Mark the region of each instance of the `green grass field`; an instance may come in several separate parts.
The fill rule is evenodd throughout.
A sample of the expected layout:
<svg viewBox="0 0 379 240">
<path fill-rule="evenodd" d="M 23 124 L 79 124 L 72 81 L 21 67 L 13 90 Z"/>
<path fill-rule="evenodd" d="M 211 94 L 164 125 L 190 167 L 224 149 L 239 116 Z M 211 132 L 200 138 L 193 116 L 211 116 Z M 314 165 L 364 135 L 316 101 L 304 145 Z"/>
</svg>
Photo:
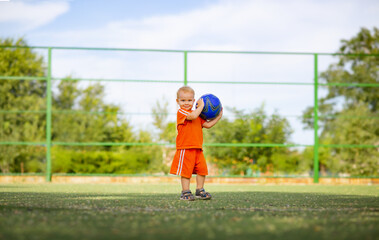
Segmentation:
<svg viewBox="0 0 379 240">
<path fill-rule="evenodd" d="M 379 239 L 379 186 L 321 186 L 316 185 L 302 186 L 208 185 L 206 189 L 213 194 L 213 200 L 188 202 L 178 200 L 180 189 L 179 185 L 167 184 L 141 184 L 135 185 L 120 184 L 0 184 L 0 239 L 169 239 L 307 239 Z"/>
</svg>

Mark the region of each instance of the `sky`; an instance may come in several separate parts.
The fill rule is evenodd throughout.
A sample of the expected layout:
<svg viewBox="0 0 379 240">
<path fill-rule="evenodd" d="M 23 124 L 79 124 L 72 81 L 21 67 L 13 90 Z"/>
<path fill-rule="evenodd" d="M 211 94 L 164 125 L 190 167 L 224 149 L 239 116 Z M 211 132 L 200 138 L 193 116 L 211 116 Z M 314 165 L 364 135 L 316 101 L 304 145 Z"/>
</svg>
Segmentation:
<svg viewBox="0 0 379 240">
<path fill-rule="evenodd" d="M 186 1 L 164 0 L 54 0 L 48 1 L 26 0 L 0 1 L 0 38 L 23 38 L 32 46 L 51 46 L 191 50 L 257 51 L 280 52 L 314 52 L 332 53 L 338 51 L 342 39 L 349 39 L 358 33 L 362 27 L 370 29 L 379 25 L 379 1 L 371 0 L 265 0 L 196 0 Z M 227 109 L 233 107 L 250 112 L 264 105 L 267 113 L 277 112 L 288 118 L 294 131 L 292 141 L 296 143 L 313 144 L 313 132 L 304 130 L 299 117 L 306 107 L 313 105 L 313 86 L 292 86 L 278 85 L 191 83 L 191 81 L 202 81 L 313 82 L 313 55 L 281 55 L 188 53 L 187 77 L 190 85 L 195 89 L 197 98 L 205 93 L 212 93 L 218 96 Z M 118 79 L 170 80 L 184 80 L 184 53 L 95 51 L 87 50 L 54 50 L 52 62 L 53 77 L 64 77 Z M 145 114 L 150 112 L 157 101 L 167 101 L 171 112 L 176 113 L 175 95 L 180 83 L 125 83 L 108 81 L 103 83 L 106 87 L 105 97 L 108 102 L 121 105 L 125 112 L 138 113 L 126 117 L 139 128 L 151 129 L 151 116 Z M 327 56 L 319 58 L 319 71 L 325 70 L 336 59 Z M 232 117 L 226 108 L 224 117 Z M 321 96 L 326 94 L 325 90 L 320 89 Z M 46 56 L 46 51 L 40 51 L 42 55 Z M 84 87 L 89 82 L 82 82 Z M 175 117 L 172 113 L 171 120 Z"/>
</svg>

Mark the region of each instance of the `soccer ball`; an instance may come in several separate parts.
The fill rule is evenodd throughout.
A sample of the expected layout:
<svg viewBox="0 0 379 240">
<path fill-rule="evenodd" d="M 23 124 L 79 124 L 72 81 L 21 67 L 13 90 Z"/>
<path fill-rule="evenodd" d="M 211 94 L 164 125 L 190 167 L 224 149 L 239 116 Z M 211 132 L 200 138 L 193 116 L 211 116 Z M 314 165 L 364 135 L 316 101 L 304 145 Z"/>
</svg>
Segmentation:
<svg viewBox="0 0 379 240">
<path fill-rule="evenodd" d="M 222 105 L 219 99 L 215 95 L 211 94 L 206 94 L 200 97 L 204 100 L 204 107 L 200 115 L 200 117 L 206 120 L 211 120 L 217 117 L 219 114 L 222 108 Z"/>
</svg>

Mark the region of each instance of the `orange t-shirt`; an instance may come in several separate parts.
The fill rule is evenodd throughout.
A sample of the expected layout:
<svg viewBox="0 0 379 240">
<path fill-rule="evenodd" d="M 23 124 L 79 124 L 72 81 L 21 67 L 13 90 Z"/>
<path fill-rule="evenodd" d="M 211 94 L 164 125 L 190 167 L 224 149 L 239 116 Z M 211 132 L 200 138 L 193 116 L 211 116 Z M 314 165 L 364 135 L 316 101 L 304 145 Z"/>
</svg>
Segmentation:
<svg viewBox="0 0 379 240">
<path fill-rule="evenodd" d="M 187 115 L 193 111 L 188 111 L 183 109 L 179 109 L 177 113 L 177 126 L 178 134 L 176 140 L 176 149 L 191 149 L 195 148 L 202 149 L 203 139 L 202 126 L 205 120 L 199 117 L 193 120 L 187 120 Z"/>
</svg>

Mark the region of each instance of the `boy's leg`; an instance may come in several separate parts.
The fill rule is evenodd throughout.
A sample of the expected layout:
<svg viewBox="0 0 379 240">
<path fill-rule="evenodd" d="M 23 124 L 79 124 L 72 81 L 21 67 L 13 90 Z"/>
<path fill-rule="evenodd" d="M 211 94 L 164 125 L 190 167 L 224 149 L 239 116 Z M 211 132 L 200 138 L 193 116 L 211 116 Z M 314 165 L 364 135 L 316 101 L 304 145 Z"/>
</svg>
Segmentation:
<svg viewBox="0 0 379 240">
<path fill-rule="evenodd" d="M 182 191 L 181 195 L 180 200 L 184 200 L 191 201 L 195 200 L 195 198 L 191 192 L 189 188 L 190 184 L 190 178 L 187 178 L 182 176 L 181 179 Z"/>
<path fill-rule="evenodd" d="M 205 176 L 201 175 L 197 175 L 196 178 L 196 182 L 197 186 L 196 189 L 200 189 L 204 187 L 205 180 Z"/>
<path fill-rule="evenodd" d="M 197 183 L 196 189 L 200 189 L 204 188 L 205 179 L 208 172 L 206 161 L 202 150 L 200 148 L 198 151 L 197 149 L 196 162 L 194 172 L 195 173 L 197 174 L 196 179 L 196 185 Z"/>
<path fill-rule="evenodd" d="M 185 191 L 190 190 L 190 178 L 186 178 L 182 176 L 181 179 L 182 191 Z"/>
</svg>

